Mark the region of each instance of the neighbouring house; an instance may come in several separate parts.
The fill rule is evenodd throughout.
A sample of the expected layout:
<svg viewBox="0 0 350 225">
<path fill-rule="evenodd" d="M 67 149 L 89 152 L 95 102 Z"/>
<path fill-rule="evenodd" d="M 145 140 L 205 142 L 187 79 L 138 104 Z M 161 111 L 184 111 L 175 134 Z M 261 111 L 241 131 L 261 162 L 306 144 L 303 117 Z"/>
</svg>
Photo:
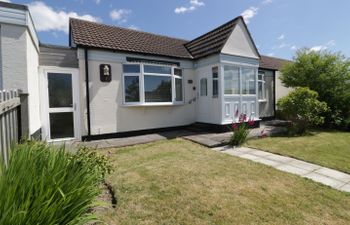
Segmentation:
<svg viewBox="0 0 350 225">
<path fill-rule="evenodd" d="M 22 93 L 27 96 L 28 114 L 28 135 L 40 136 L 46 140 L 91 139 L 124 135 L 134 132 L 150 131 L 154 129 L 180 127 L 198 123 L 216 126 L 224 126 L 238 121 L 238 116 L 242 113 L 257 121 L 274 117 L 276 100 L 288 93 L 289 89 L 283 87 L 279 79 L 281 66 L 290 61 L 260 55 L 242 17 L 238 17 L 191 41 L 76 19 L 69 20 L 69 46 L 65 47 L 43 44 L 39 42 L 28 8 L 23 5 L 0 2 L 0 84 L 2 89 L 21 89 Z"/>
</svg>

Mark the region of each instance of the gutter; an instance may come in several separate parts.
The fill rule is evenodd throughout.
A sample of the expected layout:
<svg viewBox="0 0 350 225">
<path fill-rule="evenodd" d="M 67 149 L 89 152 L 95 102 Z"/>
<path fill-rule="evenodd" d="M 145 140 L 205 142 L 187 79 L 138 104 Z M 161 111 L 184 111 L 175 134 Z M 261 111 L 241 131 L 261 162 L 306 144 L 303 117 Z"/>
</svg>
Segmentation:
<svg viewBox="0 0 350 225">
<path fill-rule="evenodd" d="M 91 136 L 91 127 L 90 110 L 90 99 L 89 82 L 89 78 L 88 61 L 88 48 L 86 47 L 84 48 L 85 62 L 85 76 L 86 94 L 86 99 L 87 117 L 87 131 L 88 133 L 86 138 L 84 138 L 89 140 Z"/>
</svg>

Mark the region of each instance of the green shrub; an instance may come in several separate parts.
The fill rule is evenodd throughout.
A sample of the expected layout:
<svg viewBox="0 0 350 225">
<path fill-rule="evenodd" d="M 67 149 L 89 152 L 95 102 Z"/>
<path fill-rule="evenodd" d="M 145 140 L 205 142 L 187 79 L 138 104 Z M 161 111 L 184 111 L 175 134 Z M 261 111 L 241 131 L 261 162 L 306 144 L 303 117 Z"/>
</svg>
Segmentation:
<svg viewBox="0 0 350 225">
<path fill-rule="evenodd" d="M 94 206 L 95 199 L 100 193 L 101 170 L 92 169 L 88 167 L 89 163 L 85 163 L 86 160 L 81 160 L 81 156 L 73 156 L 65 151 L 64 147 L 54 148 L 44 143 L 28 142 L 15 146 L 12 150 L 8 166 L 7 168 L 2 161 L 0 164 L 0 211 L 1 215 L 0 220 L 0 225 L 24 225 L 43 224 L 47 225 L 60 224 L 84 224 L 95 219 L 88 211 Z"/>
<path fill-rule="evenodd" d="M 292 121 L 292 128 L 293 133 L 299 134 L 303 134 L 311 126 L 323 125 L 325 117 L 323 115 L 329 110 L 326 103 L 318 101 L 318 93 L 309 89 L 305 87 L 299 87 L 294 90 L 284 97 L 279 100 L 277 104 L 278 109 L 281 113 L 285 119 Z"/>
<path fill-rule="evenodd" d="M 281 80 L 286 87 L 307 87 L 319 94 L 318 100 L 328 103 L 326 104 L 330 109 L 325 115 L 326 125 L 331 127 L 334 126 L 338 127 L 342 125 L 344 119 L 350 117 L 350 59 L 339 53 L 333 53 L 329 51 L 311 51 L 308 49 L 302 49 L 297 51 L 292 63 L 286 64 L 282 70 Z"/>
</svg>

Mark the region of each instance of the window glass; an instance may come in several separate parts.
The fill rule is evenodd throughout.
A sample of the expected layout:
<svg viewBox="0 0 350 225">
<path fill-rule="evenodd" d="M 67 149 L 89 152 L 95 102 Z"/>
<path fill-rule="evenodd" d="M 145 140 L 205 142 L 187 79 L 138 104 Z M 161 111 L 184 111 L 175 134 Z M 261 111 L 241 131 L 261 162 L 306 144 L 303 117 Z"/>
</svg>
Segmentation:
<svg viewBox="0 0 350 225">
<path fill-rule="evenodd" d="M 207 96 L 207 80 L 206 78 L 202 78 L 200 81 L 200 96 Z"/>
<path fill-rule="evenodd" d="M 175 78 L 175 89 L 176 95 L 175 100 L 178 101 L 183 101 L 183 96 L 182 83 L 182 79 Z"/>
<path fill-rule="evenodd" d="M 123 73 L 140 73 L 140 65 L 134 64 L 124 64 L 123 67 Z"/>
<path fill-rule="evenodd" d="M 239 82 L 239 69 L 238 67 L 230 66 L 224 66 L 224 82 L 225 88 L 224 93 L 227 94 L 239 94 L 240 85 Z"/>
<path fill-rule="evenodd" d="M 212 92 L 213 96 L 213 97 L 217 97 L 218 95 L 218 67 L 213 67 L 212 70 L 212 74 L 213 82 L 212 80 L 213 90 L 212 88 L 213 94 Z"/>
<path fill-rule="evenodd" d="M 260 100 L 264 100 L 265 98 L 265 89 L 264 91 L 265 85 L 264 74 L 266 74 L 262 71 L 259 71 L 258 76 L 258 99 Z"/>
<path fill-rule="evenodd" d="M 251 68 L 242 68 L 242 94 L 256 94 L 255 85 L 255 70 Z"/>
<path fill-rule="evenodd" d="M 72 90 L 72 75 L 70 74 L 52 73 L 48 73 L 48 81 L 49 103 L 49 107 L 52 108 L 68 107 L 72 107 L 73 103 Z"/>
<path fill-rule="evenodd" d="M 146 75 L 144 76 L 145 96 L 145 102 L 172 102 L 172 96 L 171 91 L 172 93 L 171 82 L 171 77 L 169 76 L 160 76 Z"/>
<path fill-rule="evenodd" d="M 213 79 L 218 78 L 218 67 L 213 67 L 212 70 Z"/>
<path fill-rule="evenodd" d="M 140 101 L 139 84 L 139 77 L 137 76 L 124 76 L 124 88 L 125 98 L 125 102 L 138 102 Z"/>
<path fill-rule="evenodd" d="M 174 70 L 174 75 L 178 76 L 182 76 L 182 69 L 176 68 Z"/>
<path fill-rule="evenodd" d="M 171 72 L 171 67 L 161 66 L 148 65 L 144 65 L 144 73 L 148 73 L 161 74 L 169 74 L 170 76 Z"/>
</svg>

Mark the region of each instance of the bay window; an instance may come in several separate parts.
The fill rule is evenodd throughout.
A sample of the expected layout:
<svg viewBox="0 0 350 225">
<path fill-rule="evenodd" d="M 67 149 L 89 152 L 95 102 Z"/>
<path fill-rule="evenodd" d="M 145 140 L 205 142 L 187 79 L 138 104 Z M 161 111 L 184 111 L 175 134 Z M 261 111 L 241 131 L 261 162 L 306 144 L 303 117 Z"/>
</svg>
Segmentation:
<svg viewBox="0 0 350 225">
<path fill-rule="evenodd" d="M 247 95 L 255 95 L 256 93 L 256 69 L 254 68 L 244 67 L 225 65 L 224 68 L 224 94 L 227 95 L 240 95 L 238 94 Z"/>
<path fill-rule="evenodd" d="M 142 64 L 123 64 L 123 82 L 124 100 L 125 104 L 134 104 L 138 105 L 147 104 L 169 103 L 182 102 L 183 98 L 182 70 L 171 66 Z"/>
</svg>

